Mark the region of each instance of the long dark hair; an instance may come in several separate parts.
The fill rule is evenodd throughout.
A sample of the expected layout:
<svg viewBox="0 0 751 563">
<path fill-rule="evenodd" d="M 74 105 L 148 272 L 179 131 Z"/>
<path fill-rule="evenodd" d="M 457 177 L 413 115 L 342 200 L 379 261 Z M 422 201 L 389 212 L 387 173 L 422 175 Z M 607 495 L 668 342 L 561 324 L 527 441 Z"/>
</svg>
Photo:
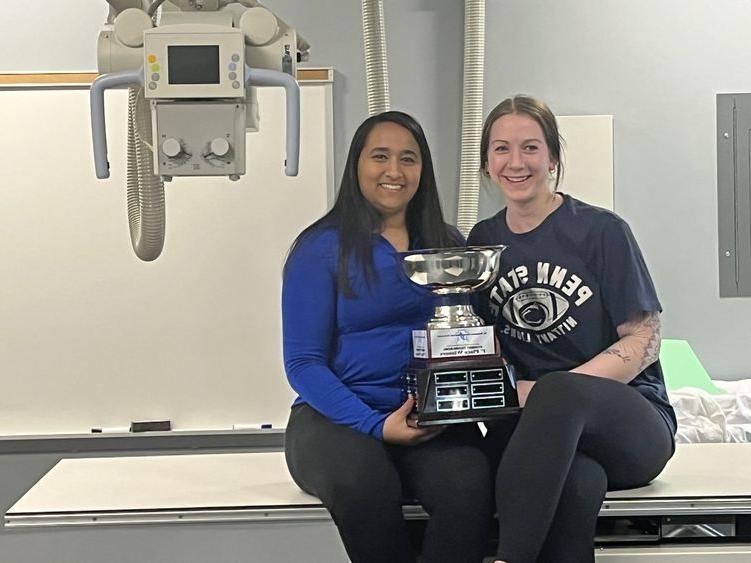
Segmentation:
<svg viewBox="0 0 751 563">
<path fill-rule="evenodd" d="M 355 297 L 348 274 L 348 267 L 352 259 L 363 269 L 366 281 L 370 283 L 377 278 L 373 261 L 373 235 L 381 232 L 383 219 L 381 215 L 362 195 L 358 180 L 358 161 L 369 134 L 376 125 L 386 122 L 396 123 L 409 131 L 417 143 L 421 154 L 422 166 L 418 188 L 406 211 L 406 224 L 411 240 L 417 239 L 424 248 L 435 248 L 455 246 L 461 243 L 445 224 L 440 204 L 431 154 L 423 129 L 413 117 L 400 111 L 389 111 L 371 116 L 360 125 L 353 136 L 336 200 L 331 210 L 303 231 L 295 240 L 290 251 L 290 256 L 303 238 L 315 231 L 327 227 L 335 228 L 339 234 L 339 249 L 337 282 L 346 297 Z"/>
<path fill-rule="evenodd" d="M 548 106 L 542 101 L 532 97 L 519 94 L 512 98 L 508 98 L 499 103 L 487 116 L 482 129 L 480 152 L 481 160 L 480 167 L 481 173 L 487 174 L 488 152 L 491 128 L 496 121 L 505 115 L 514 114 L 524 115 L 531 118 L 539 124 L 543 132 L 545 142 L 551 158 L 556 164 L 556 176 L 554 189 L 557 189 L 564 173 L 561 160 L 562 150 L 562 139 L 555 116 Z"/>
</svg>

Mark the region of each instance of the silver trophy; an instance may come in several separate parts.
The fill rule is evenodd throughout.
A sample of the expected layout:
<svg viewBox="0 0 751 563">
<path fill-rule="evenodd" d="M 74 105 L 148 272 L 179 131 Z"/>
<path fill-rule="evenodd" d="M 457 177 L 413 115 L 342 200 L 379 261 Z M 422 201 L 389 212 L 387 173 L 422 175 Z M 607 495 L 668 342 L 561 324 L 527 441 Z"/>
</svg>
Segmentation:
<svg viewBox="0 0 751 563">
<path fill-rule="evenodd" d="M 519 410 L 513 369 L 501 356 L 492 326 L 486 326 L 473 310 L 470 301 L 471 293 L 487 288 L 495 281 L 499 273 L 500 257 L 506 246 L 499 245 L 410 251 L 398 254 L 402 272 L 410 282 L 434 293 L 439 299 L 432 318 L 427 322 L 424 330 L 413 331 L 413 360 L 403 379 L 403 392 L 416 398 L 416 412 L 418 425 L 433 425 L 487 420 Z"/>
</svg>

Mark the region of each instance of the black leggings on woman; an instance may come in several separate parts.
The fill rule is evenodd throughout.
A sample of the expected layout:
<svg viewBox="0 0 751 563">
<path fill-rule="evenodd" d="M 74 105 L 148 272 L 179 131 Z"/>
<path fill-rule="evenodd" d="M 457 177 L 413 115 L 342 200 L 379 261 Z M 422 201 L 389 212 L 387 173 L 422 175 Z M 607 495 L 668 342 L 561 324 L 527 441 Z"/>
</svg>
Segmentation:
<svg viewBox="0 0 751 563">
<path fill-rule="evenodd" d="M 430 515 L 423 541 L 421 563 L 479 563 L 484 553 L 492 514 L 492 480 L 489 463 L 483 451 L 482 437 L 476 425 L 454 425 L 429 441 L 413 446 L 390 445 L 347 427 L 333 423 L 306 404 L 293 407 L 286 432 L 285 450 L 288 467 L 295 482 L 304 490 L 320 498 L 336 524 L 348 555 L 353 563 L 414 563 L 415 559 L 402 511 L 404 498 L 416 498 Z"/>
<path fill-rule="evenodd" d="M 674 440 L 667 423 L 652 404 L 631 386 L 603 378 L 565 372 L 553 372 L 540 378 L 532 389 L 518 422 L 504 421 L 489 425 L 486 441 L 491 455 L 498 464 L 495 491 L 499 524 L 499 542 L 497 558 L 512 563 L 554 562 L 558 563 L 594 561 L 594 538 L 596 522 L 606 491 L 643 486 L 658 475 L 673 454 Z"/>
</svg>

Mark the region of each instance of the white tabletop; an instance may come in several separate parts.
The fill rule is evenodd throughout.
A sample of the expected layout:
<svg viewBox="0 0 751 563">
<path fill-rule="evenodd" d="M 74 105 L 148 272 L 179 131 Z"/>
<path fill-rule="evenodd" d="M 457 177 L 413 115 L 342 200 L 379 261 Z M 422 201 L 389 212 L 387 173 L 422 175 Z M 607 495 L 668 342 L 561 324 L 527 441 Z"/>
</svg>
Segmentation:
<svg viewBox="0 0 751 563">
<path fill-rule="evenodd" d="M 320 500 L 301 491 L 291 479 L 281 452 L 191 455 L 173 455 L 67 459 L 60 461 L 9 510 L 7 514 L 16 513 L 83 512 L 228 507 L 260 507 L 321 506 Z"/>
<path fill-rule="evenodd" d="M 751 465 L 751 444 L 743 443 L 707 443 L 703 444 L 679 444 L 675 454 L 661 474 L 647 486 L 635 489 L 609 492 L 606 499 L 649 499 L 727 497 L 751 497 L 751 474 L 748 470 Z"/>
<path fill-rule="evenodd" d="M 195 513 L 220 515 L 224 519 L 239 519 L 239 513 L 260 512 L 265 517 L 299 517 L 303 513 L 327 517 L 318 499 L 301 491 L 291 479 L 282 452 L 190 455 L 174 455 L 62 459 L 6 513 L 6 525 L 37 521 L 45 525 L 60 521 L 61 514 L 88 515 L 83 520 L 105 523 L 106 518 L 91 516 L 96 515 L 141 513 L 141 521 L 159 511 L 172 514 L 182 511 L 180 518 L 188 518 Z M 751 444 L 691 444 L 679 446 L 675 455 L 661 475 L 646 487 L 608 493 L 602 512 L 615 515 L 625 513 L 673 513 L 700 508 L 706 512 L 720 512 L 731 507 L 734 513 L 751 513 L 751 473 L 746 468 L 751 467 Z M 113 523 L 121 523 L 127 520 L 110 518 Z M 66 523 L 81 523 L 81 518 L 74 519 Z"/>
</svg>

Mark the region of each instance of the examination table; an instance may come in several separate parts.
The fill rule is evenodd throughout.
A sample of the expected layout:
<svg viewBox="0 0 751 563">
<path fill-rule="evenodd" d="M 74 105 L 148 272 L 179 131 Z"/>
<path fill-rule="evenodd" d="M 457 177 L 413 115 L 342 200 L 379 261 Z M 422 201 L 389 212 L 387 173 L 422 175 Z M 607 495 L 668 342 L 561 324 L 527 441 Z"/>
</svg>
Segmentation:
<svg viewBox="0 0 751 563">
<path fill-rule="evenodd" d="M 63 459 L 6 512 L 4 519 L 8 534 L 28 543 L 28 561 L 43 561 L 44 553 L 61 562 L 205 561 L 338 563 L 347 561 L 330 517 L 317 499 L 300 491 L 288 475 L 282 452 Z M 751 561 L 751 444 L 681 444 L 665 471 L 647 487 L 608 493 L 598 523 L 596 553 L 597 561 L 656 561 L 664 563 L 710 561 L 732 562 Z M 416 524 L 428 517 L 419 506 L 405 505 L 405 518 Z"/>
</svg>

